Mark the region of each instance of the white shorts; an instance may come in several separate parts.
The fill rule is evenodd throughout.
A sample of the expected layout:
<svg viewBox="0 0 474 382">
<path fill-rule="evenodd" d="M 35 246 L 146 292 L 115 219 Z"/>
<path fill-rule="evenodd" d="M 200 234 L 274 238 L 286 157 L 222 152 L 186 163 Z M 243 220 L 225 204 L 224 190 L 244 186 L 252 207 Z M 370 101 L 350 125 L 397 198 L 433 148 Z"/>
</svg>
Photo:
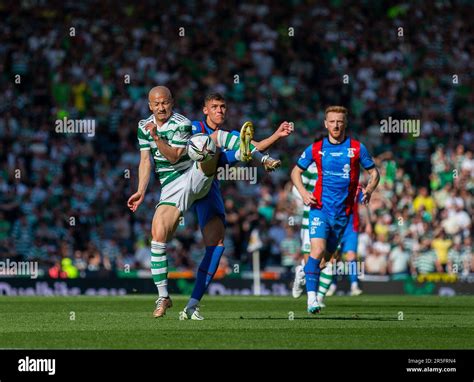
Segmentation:
<svg viewBox="0 0 474 382">
<path fill-rule="evenodd" d="M 160 200 L 156 207 L 163 205 L 172 205 L 178 208 L 183 213 L 189 209 L 193 203 L 195 201 L 205 196 L 209 192 L 215 175 L 207 176 L 198 168 L 197 163 L 194 163 L 188 170 L 176 179 L 163 187 L 161 191 Z"/>
</svg>

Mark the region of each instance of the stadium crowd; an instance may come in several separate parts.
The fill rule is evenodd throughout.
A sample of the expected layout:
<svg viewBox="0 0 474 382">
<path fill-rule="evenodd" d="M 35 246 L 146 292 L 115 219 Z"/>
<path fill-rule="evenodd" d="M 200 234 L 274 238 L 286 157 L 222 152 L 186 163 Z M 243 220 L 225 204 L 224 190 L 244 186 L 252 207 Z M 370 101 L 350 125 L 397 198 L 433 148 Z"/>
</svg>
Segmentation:
<svg viewBox="0 0 474 382">
<path fill-rule="evenodd" d="M 147 91 L 157 84 L 167 85 L 174 93 L 176 110 L 191 119 L 201 118 L 202 99 L 210 90 L 223 93 L 228 101 L 227 129 L 237 129 L 246 119 L 255 122 L 257 139 L 267 136 L 285 119 L 294 122 L 296 132 L 285 141 L 277 143 L 269 152 L 283 161 L 281 170 L 266 175 L 260 167 L 256 186 L 244 181 L 223 181 L 222 186 L 227 214 L 227 231 L 221 272 L 230 272 L 234 263 L 250 270 L 252 249 L 260 249 L 264 269 L 290 269 L 300 258 L 299 225 L 303 208 L 293 192 L 288 176 L 301 151 L 323 132 L 324 106 L 342 104 L 350 109 L 348 133 L 361 140 L 374 156 L 383 178 L 370 204 L 370 224 L 363 220 L 358 251 L 365 262 L 366 272 L 377 275 L 440 272 L 467 274 L 473 271 L 474 153 L 474 52 L 472 3 L 456 1 L 411 4 L 388 1 L 365 5 L 353 2 L 348 6 L 338 1 L 308 2 L 295 0 L 287 4 L 205 1 L 205 8 L 196 2 L 176 1 L 161 10 L 147 1 L 125 6 L 107 1 L 97 3 L 67 1 L 4 3 L 0 8 L 3 22 L 0 26 L 0 257 L 40 261 L 41 268 L 52 277 L 100 276 L 126 269 L 148 270 L 151 219 L 161 190 L 156 179 L 151 180 L 145 202 L 134 216 L 126 207 L 126 200 L 137 188 L 139 154 L 136 135 L 138 121 L 148 116 Z M 170 269 L 194 270 L 205 250 L 195 217 L 187 212 L 170 247 Z M 381 121 L 387 118 L 421 120 L 420 135 L 381 132 Z M 93 134 L 57 132 L 56 121 L 64 119 L 94 121 Z"/>
</svg>

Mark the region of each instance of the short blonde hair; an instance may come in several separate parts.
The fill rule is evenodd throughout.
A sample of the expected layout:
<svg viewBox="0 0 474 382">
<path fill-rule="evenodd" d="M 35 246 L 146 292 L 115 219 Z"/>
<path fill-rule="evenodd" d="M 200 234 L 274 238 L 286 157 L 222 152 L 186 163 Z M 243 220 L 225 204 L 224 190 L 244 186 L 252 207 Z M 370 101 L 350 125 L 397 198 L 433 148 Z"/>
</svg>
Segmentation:
<svg viewBox="0 0 474 382">
<path fill-rule="evenodd" d="M 336 113 L 340 113 L 344 114 L 344 116 L 347 120 L 348 109 L 342 106 L 330 106 L 326 108 L 325 113 L 325 118 L 327 118 L 328 113 L 332 112 Z"/>
</svg>

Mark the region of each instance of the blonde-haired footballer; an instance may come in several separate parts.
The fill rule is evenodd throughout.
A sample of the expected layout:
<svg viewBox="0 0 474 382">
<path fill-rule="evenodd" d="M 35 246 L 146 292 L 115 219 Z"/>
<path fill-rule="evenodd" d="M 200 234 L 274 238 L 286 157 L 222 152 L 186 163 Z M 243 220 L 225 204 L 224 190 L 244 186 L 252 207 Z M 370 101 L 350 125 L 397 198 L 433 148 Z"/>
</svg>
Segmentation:
<svg viewBox="0 0 474 382">
<path fill-rule="evenodd" d="M 329 262 L 321 261 L 321 269 L 320 280 L 317 295 L 317 301 L 321 308 L 325 307 L 324 301 L 325 295 L 330 296 L 335 293 L 337 287 L 335 278 L 336 270 L 333 266 L 344 257 L 347 262 L 347 268 L 351 290 L 350 291 L 350 296 L 358 296 L 363 292 L 359 287 L 357 271 L 357 257 L 358 237 L 360 221 L 360 211 L 358 206 L 361 201 L 362 192 L 360 186 L 356 196 L 356 202 L 354 206 L 354 210 L 344 231 L 338 250 Z M 299 298 L 302 294 L 306 283 L 304 270 L 303 269 L 309 255 L 310 249 L 310 243 L 308 223 L 308 219 L 310 207 L 305 205 L 301 231 L 302 248 L 301 252 L 304 257 L 299 265 L 295 266 L 295 276 L 292 289 L 292 294 L 294 298 Z M 317 177 L 317 171 L 316 167 L 313 163 L 302 175 L 303 183 L 308 191 L 313 192 Z M 366 224 L 370 225 L 370 220 L 368 206 L 364 205 Z M 296 187 L 294 187 L 292 191 L 297 193 Z"/>
<path fill-rule="evenodd" d="M 321 308 L 317 301 L 316 292 L 320 281 L 321 265 L 323 258 L 328 261 L 336 250 L 354 209 L 355 199 L 359 184 L 360 165 L 369 172 L 370 179 L 366 188 L 362 190 L 362 203 L 368 203 L 372 193 L 378 185 L 379 175 L 372 158 L 362 143 L 346 135 L 347 117 L 347 108 L 340 106 L 331 106 L 326 109 L 324 124 L 328 132 L 328 136 L 309 145 L 301 155 L 291 173 L 291 178 L 305 204 L 310 206 L 309 217 L 310 254 L 304 268 L 308 298 L 307 305 L 308 312 L 312 314 L 318 313 Z M 302 180 L 302 174 L 312 163 L 316 164 L 318 175 L 313 192 L 309 192 L 305 187 Z"/>
</svg>

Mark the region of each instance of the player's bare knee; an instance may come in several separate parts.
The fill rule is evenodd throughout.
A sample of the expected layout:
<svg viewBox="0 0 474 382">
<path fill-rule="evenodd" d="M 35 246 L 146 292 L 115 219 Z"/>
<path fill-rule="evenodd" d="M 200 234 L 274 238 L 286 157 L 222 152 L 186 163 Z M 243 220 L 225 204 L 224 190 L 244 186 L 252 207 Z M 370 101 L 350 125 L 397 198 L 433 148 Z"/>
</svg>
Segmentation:
<svg viewBox="0 0 474 382">
<path fill-rule="evenodd" d="M 346 255 L 347 261 L 353 261 L 357 259 L 356 253 L 352 251 L 348 251 Z"/>
<path fill-rule="evenodd" d="M 158 242 L 166 242 L 166 236 L 162 234 L 163 233 L 152 229 L 151 234 L 152 240 Z"/>
<path fill-rule="evenodd" d="M 163 225 L 157 224 L 156 225 L 155 220 L 152 224 L 151 232 L 151 236 L 153 241 L 162 242 L 166 242 L 166 236 L 167 236 L 165 231 Z"/>
<path fill-rule="evenodd" d="M 322 259 L 325 252 L 325 248 L 322 246 L 313 246 L 312 244 L 311 251 L 311 256 L 316 258 L 318 259 Z"/>
</svg>

